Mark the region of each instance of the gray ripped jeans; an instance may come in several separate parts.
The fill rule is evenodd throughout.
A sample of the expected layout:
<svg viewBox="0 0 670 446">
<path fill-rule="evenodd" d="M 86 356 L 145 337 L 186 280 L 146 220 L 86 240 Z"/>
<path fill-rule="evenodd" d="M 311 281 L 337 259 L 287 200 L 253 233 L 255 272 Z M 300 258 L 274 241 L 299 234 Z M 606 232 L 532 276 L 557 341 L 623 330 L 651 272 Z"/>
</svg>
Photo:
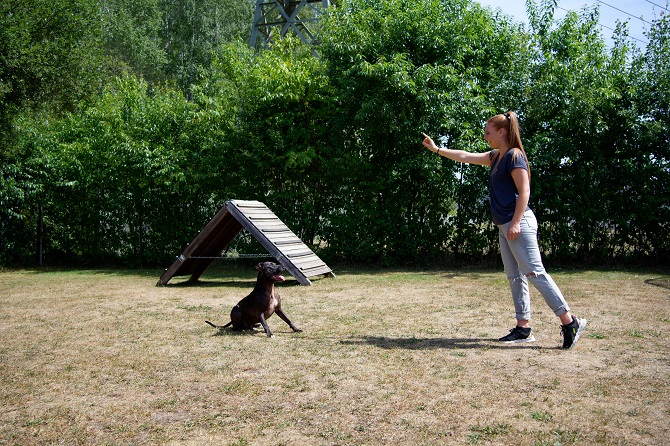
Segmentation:
<svg viewBox="0 0 670 446">
<path fill-rule="evenodd" d="M 511 223 L 497 225 L 499 229 L 499 237 L 501 253 L 505 272 L 509 281 L 517 320 L 531 320 L 529 288 L 528 284 L 529 280 L 540 293 L 549 307 L 553 310 L 556 316 L 560 316 L 570 310 L 568 305 L 558 287 L 551 277 L 545 270 L 542 262 L 537 239 L 538 225 L 537 220 L 533 212 L 529 210 L 524 213 L 520 225 L 521 233 L 515 240 L 507 240 L 507 233 Z"/>
</svg>

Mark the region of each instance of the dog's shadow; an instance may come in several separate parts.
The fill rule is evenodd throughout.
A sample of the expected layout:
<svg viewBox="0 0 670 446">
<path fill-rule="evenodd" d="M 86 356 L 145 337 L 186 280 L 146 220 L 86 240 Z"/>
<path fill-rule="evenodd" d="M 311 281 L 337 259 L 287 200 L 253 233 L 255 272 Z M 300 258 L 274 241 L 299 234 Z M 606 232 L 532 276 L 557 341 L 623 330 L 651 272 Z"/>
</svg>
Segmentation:
<svg viewBox="0 0 670 446">
<path fill-rule="evenodd" d="M 252 336 L 261 333 L 265 336 L 265 332 L 261 324 L 256 324 L 258 325 L 251 329 L 239 330 L 231 328 L 233 327 L 219 328 L 215 328 L 211 336 L 215 337 L 226 336 Z"/>
<path fill-rule="evenodd" d="M 259 323 L 259 326 L 253 329 L 243 330 L 235 330 L 230 328 L 220 329 L 215 329 L 215 332 L 210 335 L 214 337 L 230 336 L 234 337 L 243 336 L 253 336 L 262 335 L 263 337 L 267 337 L 266 333 Z M 295 333 L 290 330 L 272 329 L 273 333 L 278 334 L 285 334 L 290 335 Z"/>
<path fill-rule="evenodd" d="M 480 338 L 417 338 L 413 337 L 405 338 L 395 338 L 376 336 L 361 336 L 356 338 L 352 338 L 340 341 L 341 344 L 350 345 L 362 345 L 366 344 L 385 349 L 429 350 L 432 349 L 452 349 L 456 350 L 467 349 L 533 349 L 541 349 L 538 345 L 520 344 L 501 344 L 496 339 Z"/>
<path fill-rule="evenodd" d="M 255 335 L 259 333 L 265 333 L 261 330 L 244 330 L 236 331 L 228 329 L 218 329 L 210 335 L 214 337 L 218 337 L 227 336 L 225 337 L 234 336 L 232 337 L 241 336 L 251 336 Z"/>
</svg>

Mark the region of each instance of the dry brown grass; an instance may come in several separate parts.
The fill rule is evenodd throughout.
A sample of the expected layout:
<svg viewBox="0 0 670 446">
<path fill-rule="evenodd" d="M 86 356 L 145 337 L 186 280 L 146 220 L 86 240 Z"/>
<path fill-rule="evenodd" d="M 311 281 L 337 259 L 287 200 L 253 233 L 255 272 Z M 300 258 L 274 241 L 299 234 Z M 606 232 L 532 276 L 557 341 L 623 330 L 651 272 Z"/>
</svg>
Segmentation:
<svg viewBox="0 0 670 446">
<path fill-rule="evenodd" d="M 557 349 L 561 341 L 557 319 L 533 290 L 535 345 L 503 346 L 493 341 L 513 325 L 512 305 L 503 273 L 487 271 L 337 271 L 337 279 L 319 279 L 310 287 L 280 285 L 286 312 L 305 333 L 294 333 L 276 316 L 268 320 L 277 337 L 268 340 L 262 332 L 243 334 L 215 331 L 203 321 L 226 322 L 231 307 L 252 288 L 254 270 L 227 269 L 208 272 L 198 286 L 179 286 L 180 277 L 164 288 L 154 287 L 160 271 L 7 271 L 0 273 L 0 444 L 23 445 L 74 444 L 119 445 L 442 445 L 446 444 L 599 445 L 667 444 L 669 440 L 670 396 L 670 292 L 667 273 L 564 271 L 552 273 L 578 315 L 590 320 L 583 339 L 572 352 Z"/>
</svg>

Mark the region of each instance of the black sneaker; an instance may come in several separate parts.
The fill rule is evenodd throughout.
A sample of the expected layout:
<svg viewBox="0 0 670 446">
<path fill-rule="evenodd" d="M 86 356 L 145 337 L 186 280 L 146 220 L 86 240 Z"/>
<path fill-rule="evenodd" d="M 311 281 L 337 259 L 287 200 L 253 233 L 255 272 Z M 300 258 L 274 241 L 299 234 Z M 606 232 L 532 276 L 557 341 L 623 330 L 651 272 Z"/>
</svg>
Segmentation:
<svg viewBox="0 0 670 446">
<path fill-rule="evenodd" d="M 563 339 L 563 344 L 562 348 L 568 350 L 573 348 L 579 339 L 586 325 L 587 321 L 586 319 L 581 319 L 573 316 L 573 321 L 569 324 L 561 326 Z"/>
<path fill-rule="evenodd" d="M 534 342 L 535 340 L 534 336 L 531 333 L 531 327 L 525 328 L 516 326 L 515 328 L 511 329 L 509 334 L 500 338 L 499 337 L 499 341 L 506 343 L 517 343 Z"/>
</svg>

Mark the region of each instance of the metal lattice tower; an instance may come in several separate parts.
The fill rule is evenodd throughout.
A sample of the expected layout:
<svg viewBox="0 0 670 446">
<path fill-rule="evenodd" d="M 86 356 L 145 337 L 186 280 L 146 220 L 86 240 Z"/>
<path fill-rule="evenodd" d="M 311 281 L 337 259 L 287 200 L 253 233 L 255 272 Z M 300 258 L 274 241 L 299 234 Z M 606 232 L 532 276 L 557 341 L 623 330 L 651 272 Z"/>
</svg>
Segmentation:
<svg viewBox="0 0 670 446">
<path fill-rule="evenodd" d="M 328 7 L 336 2 L 330 0 L 257 0 L 250 43 L 251 48 L 260 45 L 264 48 L 268 48 L 272 43 L 274 39 L 283 37 L 288 33 L 293 33 L 303 42 L 311 46 L 317 45 L 315 34 L 321 16 Z"/>
</svg>

